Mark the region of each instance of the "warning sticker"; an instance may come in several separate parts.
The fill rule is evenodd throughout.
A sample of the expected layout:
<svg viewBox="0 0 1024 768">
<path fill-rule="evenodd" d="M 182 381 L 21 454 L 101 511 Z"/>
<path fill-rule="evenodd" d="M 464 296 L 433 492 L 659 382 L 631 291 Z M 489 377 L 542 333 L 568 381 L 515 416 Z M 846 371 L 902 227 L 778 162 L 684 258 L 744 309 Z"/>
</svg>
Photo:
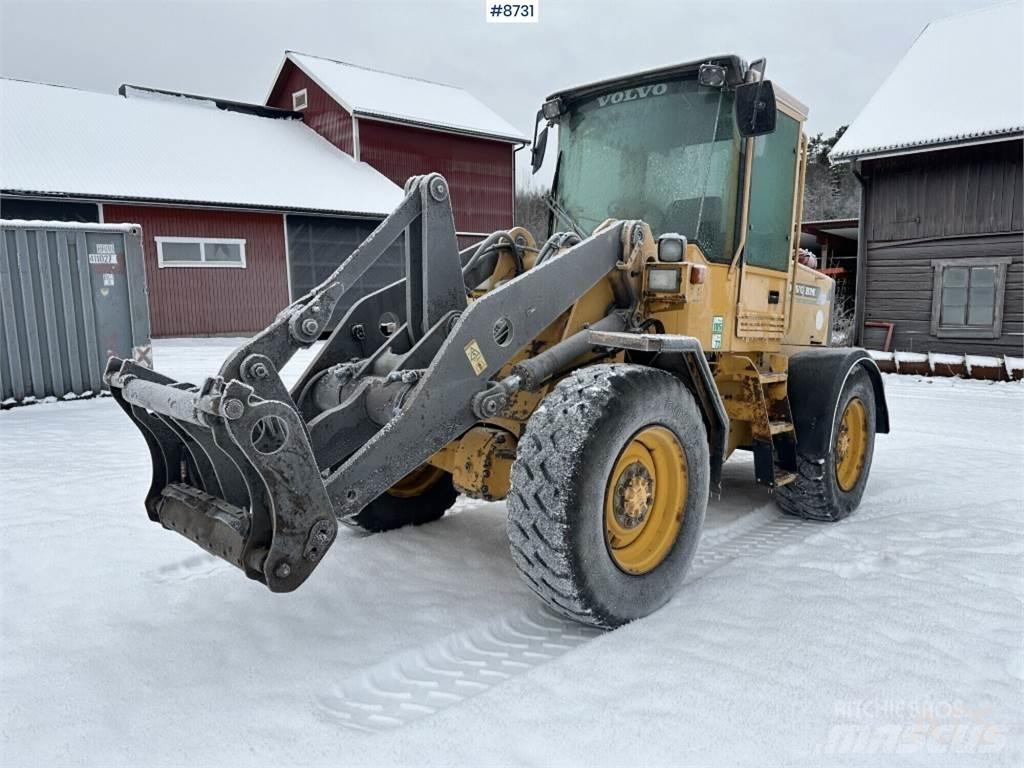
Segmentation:
<svg viewBox="0 0 1024 768">
<path fill-rule="evenodd" d="M 465 353 L 475 374 L 479 376 L 487 367 L 487 363 L 476 340 L 471 340 L 464 348 Z"/>
<path fill-rule="evenodd" d="M 711 343 L 712 349 L 720 349 L 722 346 L 723 334 L 719 333 L 713 333 L 711 339 Z"/>
<path fill-rule="evenodd" d="M 724 332 L 724 316 L 713 316 L 712 325 L 712 333 L 716 333 L 720 334 Z"/>
</svg>

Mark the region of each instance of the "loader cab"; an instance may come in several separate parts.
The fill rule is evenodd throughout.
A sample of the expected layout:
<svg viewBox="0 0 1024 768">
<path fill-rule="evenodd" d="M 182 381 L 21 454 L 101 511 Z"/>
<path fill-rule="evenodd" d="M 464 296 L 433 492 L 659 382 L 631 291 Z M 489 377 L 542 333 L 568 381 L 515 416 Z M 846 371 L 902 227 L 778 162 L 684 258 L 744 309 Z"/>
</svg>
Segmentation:
<svg viewBox="0 0 1024 768">
<path fill-rule="evenodd" d="M 645 220 L 656 234 L 679 233 L 698 245 L 709 262 L 728 263 L 734 258 L 743 224 L 745 158 L 751 152 L 751 209 L 757 212 L 747 223 L 746 258 L 756 265 L 786 271 L 791 254 L 794 201 L 803 114 L 786 103 L 777 109 L 771 82 L 761 80 L 761 72 L 731 55 L 682 64 L 559 92 L 547 98 L 537 120 L 557 129 L 558 141 L 553 192 L 552 230 L 576 228 L 587 235 L 606 218 Z M 534 165 L 538 168 L 547 146 L 546 127 L 535 140 Z"/>
</svg>

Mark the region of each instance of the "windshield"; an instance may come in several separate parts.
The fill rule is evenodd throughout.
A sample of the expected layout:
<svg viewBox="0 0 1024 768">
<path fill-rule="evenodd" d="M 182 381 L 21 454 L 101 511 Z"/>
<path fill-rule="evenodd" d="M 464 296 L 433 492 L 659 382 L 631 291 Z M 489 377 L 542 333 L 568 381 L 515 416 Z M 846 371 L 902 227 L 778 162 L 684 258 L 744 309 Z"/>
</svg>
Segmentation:
<svg viewBox="0 0 1024 768">
<path fill-rule="evenodd" d="M 732 92 L 699 86 L 694 79 L 629 87 L 574 105 L 559 123 L 559 153 L 555 197 L 558 204 L 588 233 L 608 217 L 645 220 L 656 233 L 677 232 L 698 243 L 709 260 L 729 261 L 733 247 L 740 140 L 734 126 Z"/>
</svg>

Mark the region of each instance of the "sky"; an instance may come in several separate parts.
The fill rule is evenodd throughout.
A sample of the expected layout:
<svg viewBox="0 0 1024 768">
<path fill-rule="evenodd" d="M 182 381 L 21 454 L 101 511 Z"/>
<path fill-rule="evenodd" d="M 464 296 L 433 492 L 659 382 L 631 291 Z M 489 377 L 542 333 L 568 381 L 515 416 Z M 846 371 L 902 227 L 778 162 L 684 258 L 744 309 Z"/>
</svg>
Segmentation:
<svg viewBox="0 0 1024 768">
<path fill-rule="evenodd" d="M 534 116 L 545 95 L 562 88 L 625 73 L 717 54 L 735 53 L 748 60 L 767 57 L 767 76 L 810 107 L 807 132 L 828 134 L 853 119 L 929 21 L 993 4 L 993 0 L 881 0 L 792 2 L 785 0 L 537 0 L 537 24 L 493 24 L 486 21 L 487 0 L 386 0 L 173 2 L 73 0 L 69 2 L 0 0 L 0 75 L 110 93 L 124 82 L 243 101 L 263 102 L 287 48 L 464 87 L 528 135 L 532 134 Z"/>
</svg>

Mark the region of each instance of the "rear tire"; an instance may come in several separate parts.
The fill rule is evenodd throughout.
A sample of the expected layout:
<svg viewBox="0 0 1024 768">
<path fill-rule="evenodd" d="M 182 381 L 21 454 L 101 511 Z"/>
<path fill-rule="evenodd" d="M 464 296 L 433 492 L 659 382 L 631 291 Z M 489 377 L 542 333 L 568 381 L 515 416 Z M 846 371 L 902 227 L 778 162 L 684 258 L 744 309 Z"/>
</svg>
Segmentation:
<svg viewBox="0 0 1024 768">
<path fill-rule="evenodd" d="M 508 503 L 508 532 L 513 560 L 532 590 L 555 611 L 582 623 L 611 628 L 652 613 L 666 603 L 681 584 L 695 552 L 703 524 L 709 489 L 709 448 L 702 418 L 692 395 L 678 379 L 662 371 L 637 365 L 596 365 L 571 373 L 547 396 L 529 419 L 513 465 Z"/>
<path fill-rule="evenodd" d="M 364 530 L 375 533 L 393 530 L 409 525 L 420 525 L 439 520 L 455 502 L 458 496 L 449 473 L 427 465 L 416 470 L 400 483 L 373 501 L 353 518 L 352 522 Z"/>
<path fill-rule="evenodd" d="M 840 395 L 832 426 L 832 444 L 823 464 L 801 454 L 797 444 L 797 479 L 777 489 L 775 494 L 778 506 L 787 514 L 803 518 L 826 522 L 834 522 L 848 517 L 860 503 L 867 483 L 873 456 L 876 421 L 876 406 L 874 392 L 868 373 L 859 367 L 851 373 Z"/>
</svg>

